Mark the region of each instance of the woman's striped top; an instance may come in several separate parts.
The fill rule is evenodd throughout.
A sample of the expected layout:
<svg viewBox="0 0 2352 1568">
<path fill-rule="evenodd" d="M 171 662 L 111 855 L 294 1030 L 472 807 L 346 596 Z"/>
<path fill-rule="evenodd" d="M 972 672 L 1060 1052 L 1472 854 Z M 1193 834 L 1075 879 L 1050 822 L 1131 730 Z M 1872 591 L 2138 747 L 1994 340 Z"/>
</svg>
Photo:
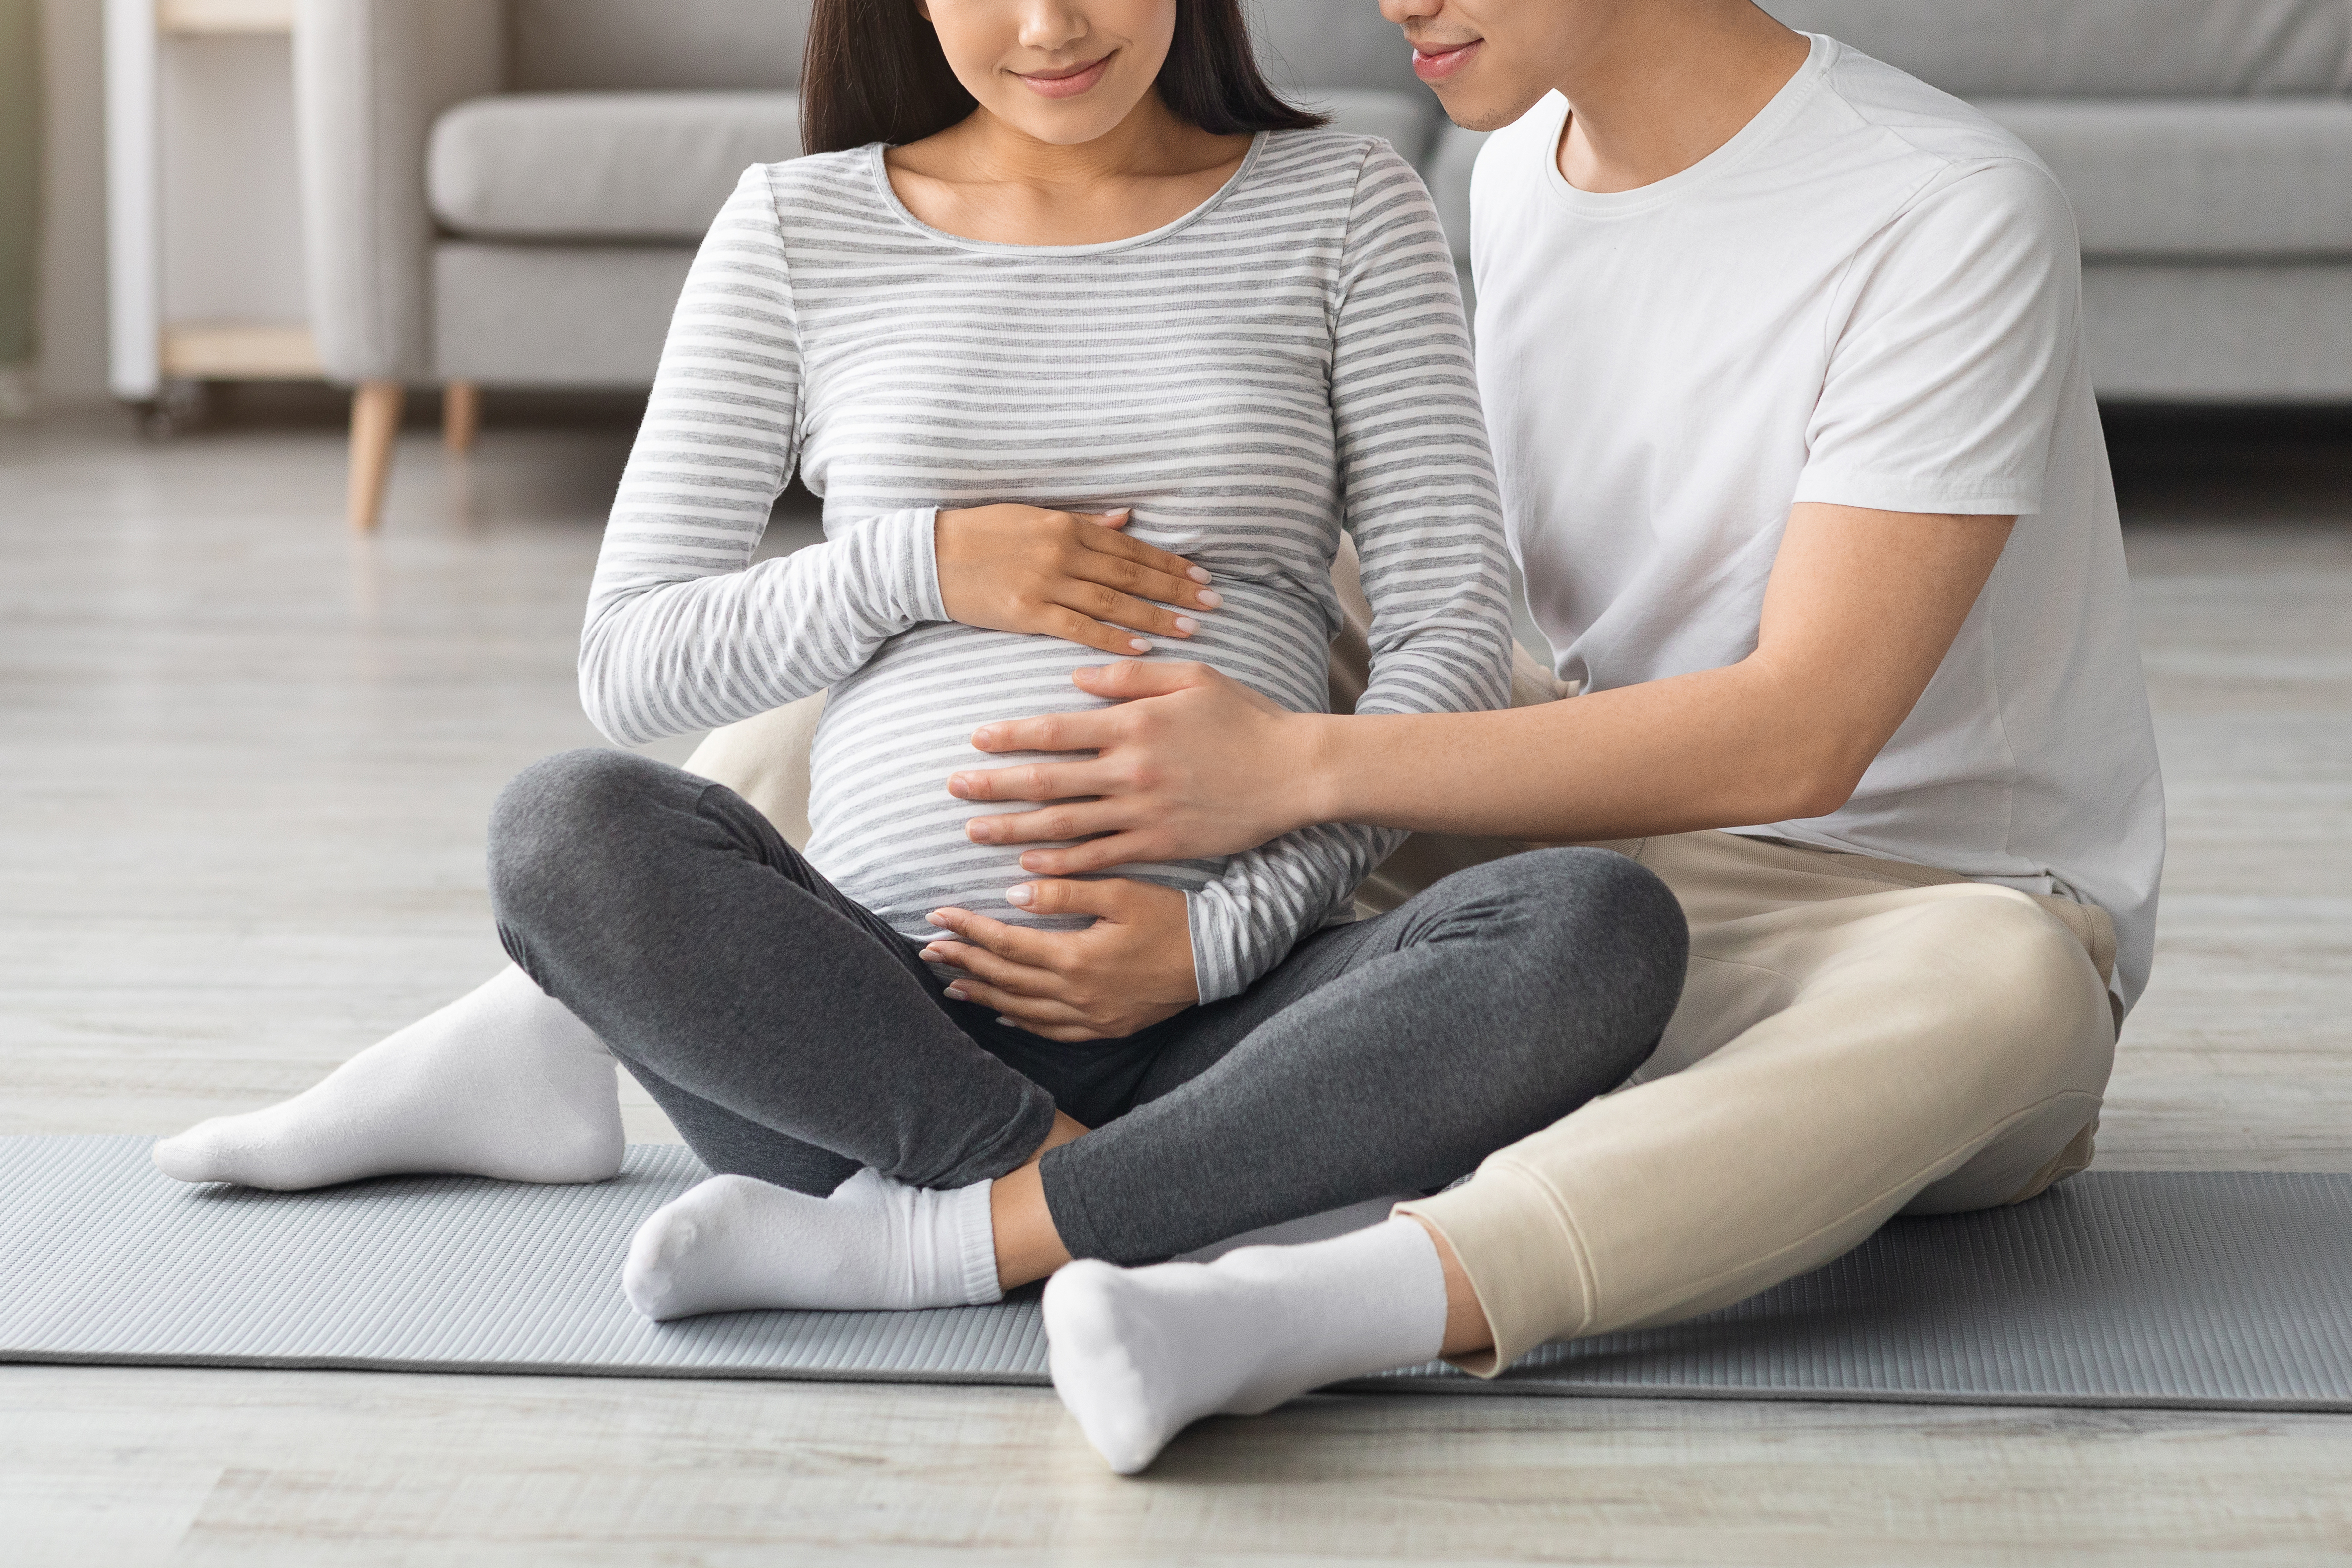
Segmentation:
<svg viewBox="0 0 2352 1568">
<path fill-rule="evenodd" d="M 936 509 L 1008 502 L 1093 511 L 1132 507 L 1131 534 L 1206 567 L 1225 602 L 1157 656 L 1202 660 L 1293 710 L 1325 710 L 1327 652 L 1341 620 L 1328 574 L 1343 526 L 1355 535 L 1374 619 L 1365 713 L 1489 708 L 1508 701 L 1508 586 L 1497 499 L 1452 262 L 1428 196 L 1412 169 L 1380 140 L 1306 131 L 1262 134 L 1224 188 L 1181 221 L 1132 239 L 1080 246 L 1015 246 L 951 237 L 917 221 L 892 193 L 879 145 L 751 169 L 713 225 L 688 279 L 602 549 L 582 647 L 582 697 L 599 729 L 625 744 L 726 724 L 830 687 L 813 756 L 810 860 L 839 887 L 913 938 L 943 904 L 1040 925 L 1004 902 L 1022 848 L 971 843 L 963 824 L 989 807 L 947 795 L 950 771 L 1034 759 L 977 753 L 968 737 L 982 722 L 1099 706 L 1069 684 L 1071 671 L 1107 656 L 1060 640 L 971 628 L 947 620 L 931 549 Z M 1232 857 L 1120 869 L 1185 891 L 1202 1000 L 1238 994 L 1318 925 L 1344 915 L 1353 886 L 1402 839 L 1390 830 L 1326 824 Z M 772 504 L 797 465 L 824 505 L 825 542 L 751 565 Z"/>
</svg>

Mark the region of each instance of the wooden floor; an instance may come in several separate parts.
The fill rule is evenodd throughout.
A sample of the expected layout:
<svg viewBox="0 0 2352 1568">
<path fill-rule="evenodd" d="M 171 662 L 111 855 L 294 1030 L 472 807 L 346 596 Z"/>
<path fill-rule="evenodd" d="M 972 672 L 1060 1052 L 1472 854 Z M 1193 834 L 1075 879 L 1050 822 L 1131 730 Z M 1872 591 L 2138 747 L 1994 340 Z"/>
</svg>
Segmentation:
<svg viewBox="0 0 2352 1568">
<path fill-rule="evenodd" d="M 0 1563 L 633 1563 L 1443 1561 L 1802 1563 L 2302 1563 L 2352 1556 L 2352 1419 L 1401 1396 L 1308 1401 L 1269 1418 L 1204 1425 L 1140 1481 L 1108 1476 L 1045 1392 L 641 1381 L 0 1367 Z M 0 427 L 0 1132 L 161 1132 L 297 1091 L 352 1051 L 495 969 L 481 873 L 484 811 L 505 777 L 545 751 L 595 742 L 572 696 L 572 652 L 601 517 L 626 444 L 620 431 L 491 431 L 470 463 L 408 441 L 381 538 L 357 543 L 340 528 L 341 444 L 329 432 L 229 431 L 150 447 L 98 420 Z M 2153 425 L 2121 445 L 2135 579 L 2172 802 L 2173 844 L 2156 984 L 2127 1028 L 2101 1146 L 2106 1166 L 2352 1170 L 2352 442 L 2279 447 L 2252 434 Z M 670 1135 L 640 1099 L 633 1135 Z"/>
</svg>

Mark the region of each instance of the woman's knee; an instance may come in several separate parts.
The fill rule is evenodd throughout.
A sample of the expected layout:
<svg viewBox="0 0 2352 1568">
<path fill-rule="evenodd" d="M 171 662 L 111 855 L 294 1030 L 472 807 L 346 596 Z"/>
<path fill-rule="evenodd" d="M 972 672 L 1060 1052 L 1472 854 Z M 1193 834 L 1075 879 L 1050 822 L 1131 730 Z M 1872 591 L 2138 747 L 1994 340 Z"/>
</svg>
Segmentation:
<svg viewBox="0 0 2352 1568">
<path fill-rule="evenodd" d="M 523 769 L 502 790 L 492 809 L 488 837 L 490 885 L 501 923 L 551 906 L 601 903 L 599 879 L 618 870 L 613 857 L 593 852 L 629 839 L 681 775 L 645 758 L 609 749 L 587 748 L 551 756 Z"/>
<path fill-rule="evenodd" d="M 1589 847 L 1533 851 L 1458 873 L 1431 892 L 1449 894 L 1440 917 L 1456 931 L 1472 932 L 1500 947 L 1497 982 L 1513 996 L 1515 1004 L 1572 1032 L 1583 1047 L 1613 1040 L 1630 1059 L 1624 1068 L 1629 1072 L 1656 1041 L 1679 997 L 1687 961 L 1689 927 L 1669 888 L 1653 873 L 1625 856 Z"/>
</svg>

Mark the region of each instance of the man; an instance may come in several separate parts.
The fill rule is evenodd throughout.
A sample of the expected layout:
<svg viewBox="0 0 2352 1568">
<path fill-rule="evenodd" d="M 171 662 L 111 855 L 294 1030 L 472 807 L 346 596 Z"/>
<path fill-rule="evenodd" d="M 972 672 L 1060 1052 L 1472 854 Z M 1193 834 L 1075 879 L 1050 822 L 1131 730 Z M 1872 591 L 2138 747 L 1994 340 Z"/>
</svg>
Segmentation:
<svg viewBox="0 0 2352 1568">
<path fill-rule="evenodd" d="M 982 731 L 983 750 L 1098 751 L 1096 759 L 959 775 L 967 798 L 1059 803 L 973 822 L 976 837 L 1088 841 L 1024 860 L 1047 879 L 1139 861 L 1238 851 L 1308 822 L 1341 820 L 1526 841 L 1608 842 L 1664 876 L 1692 923 L 1685 998 L 1656 1053 L 1629 1085 L 1486 1161 L 1471 1179 L 1350 1237 L 1184 1266 L 1066 1269 L 1045 1296 L 1057 1386 L 1115 1469 L 1139 1469 L 1182 1424 L 1210 1411 L 1257 1412 L 1329 1379 L 1444 1355 L 1489 1376 L 1539 1342 L 1690 1317 L 1823 1263 L 1899 1212 L 1944 1212 L 2024 1201 L 2088 1164 L 2117 1024 L 2147 979 L 2163 834 L 2162 800 L 2108 470 L 2078 326 L 2078 256 L 2068 205 L 2034 156 L 1969 107 L 1833 41 L 1788 31 L 1745 0 L 1381 0 L 1455 121 L 1487 130 L 1472 204 L 1481 382 L 1514 542 L 1560 677 L 1582 695 L 1494 714 L 1360 717 L 1286 714 L 1198 666 L 1144 661 L 1085 673 L 1081 685 L 1122 706 Z M 977 987 L 1014 1009 L 1052 980 L 980 953 Z M 1073 883 L 1042 880 L 1032 908 L 1054 908 Z"/>
</svg>

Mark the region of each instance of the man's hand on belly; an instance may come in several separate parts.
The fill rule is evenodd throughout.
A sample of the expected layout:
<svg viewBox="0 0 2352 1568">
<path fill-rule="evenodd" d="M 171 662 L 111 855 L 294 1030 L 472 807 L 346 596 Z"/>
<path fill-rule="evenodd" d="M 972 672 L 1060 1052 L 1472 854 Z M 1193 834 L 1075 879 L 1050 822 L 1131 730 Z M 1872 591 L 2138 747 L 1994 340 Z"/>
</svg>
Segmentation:
<svg viewBox="0 0 2352 1568">
<path fill-rule="evenodd" d="M 924 951 L 924 958 L 964 971 L 947 994 L 995 1009 L 1007 1023 L 1063 1042 L 1125 1037 L 1198 1002 L 1186 896 L 1175 889 L 1129 879 L 1094 881 L 1034 881 L 1012 890 L 1011 901 L 1037 915 L 1092 914 L 1095 924 L 1080 931 L 1053 931 L 1017 926 L 955 908 L 934 911 L 929 920 L 954 936 L 937 938 Z"/>
</svg>

